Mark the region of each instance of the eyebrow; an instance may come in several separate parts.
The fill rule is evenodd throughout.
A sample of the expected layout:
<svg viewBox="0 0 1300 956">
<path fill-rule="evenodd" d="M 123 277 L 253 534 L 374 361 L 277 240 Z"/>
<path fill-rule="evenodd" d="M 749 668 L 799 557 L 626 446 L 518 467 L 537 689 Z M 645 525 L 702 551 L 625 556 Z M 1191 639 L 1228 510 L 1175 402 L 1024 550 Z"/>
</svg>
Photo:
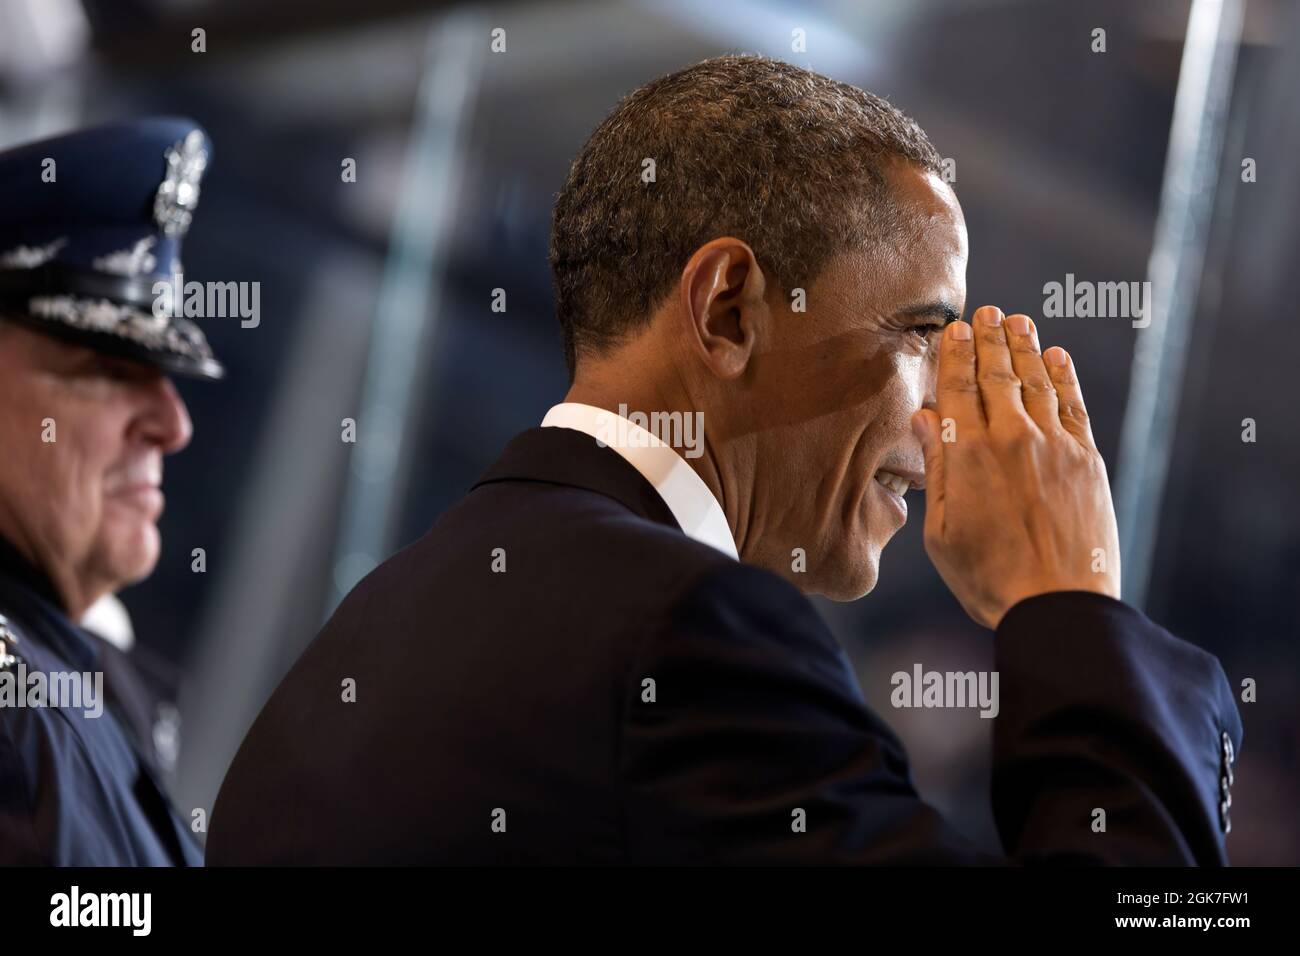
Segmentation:
<svg viewBox="0 0 1300 956">
<path fill-rule="evenodd" d="M 899 315 L 911 318 L 928 318 L 941 320 L 941 324 L 945 326 L 960 319 L 961 315 L 960 311 L 946 301 L 939 301 L 913 306 L 899 311 Z"/>
</svg>

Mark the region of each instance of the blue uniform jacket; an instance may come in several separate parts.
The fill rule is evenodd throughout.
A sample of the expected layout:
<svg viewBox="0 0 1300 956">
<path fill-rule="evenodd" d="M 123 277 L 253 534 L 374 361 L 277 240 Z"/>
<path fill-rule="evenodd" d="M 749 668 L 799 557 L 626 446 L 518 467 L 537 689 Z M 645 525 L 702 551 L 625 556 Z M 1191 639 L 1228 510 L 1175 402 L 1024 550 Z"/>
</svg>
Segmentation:
<svg viewBox="0 0 1300 956">
<path fill-rule="evenodd" d="M 0 611 L 9 635 L 0 659 L 0 865 L 151 866 L 200 865 L 201 853 L 164 793 L 148 744 L 141 740 L 128 716 L 131 698 L 138 693 L 117 651 L 78 627 L 65 615 L 48 581 L 26 563 L 8 543 L 0 539 Z M 47 703 L 51 675 L 85 674 L 102 675 L 97 707 L 84 693 L 79 707 L 27 706 L 33 699 L 34 673 L 45 674 Z"/>
</svg>

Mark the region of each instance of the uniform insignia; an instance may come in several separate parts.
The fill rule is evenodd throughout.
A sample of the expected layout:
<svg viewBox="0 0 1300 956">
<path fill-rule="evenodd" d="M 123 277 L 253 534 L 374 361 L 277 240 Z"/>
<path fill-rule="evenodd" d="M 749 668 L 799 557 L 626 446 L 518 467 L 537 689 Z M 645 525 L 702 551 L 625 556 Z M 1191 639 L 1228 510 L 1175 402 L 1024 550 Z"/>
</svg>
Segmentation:
<svg viewBox="0 0 1300 956">
<path fill-rule="evenodd" d="M 160 767 L 166 773 L 173 773 L 179 757 L 181 720 L 179 710 L 170 704 L 162 703 L 157 706 L 155 721 L 152 728 L 152 740 L 156 756 Z"/>
<path fill-rule="evenodd" d="M 0 254 L 0 268 L 9 269 L 36 269 L 53 260 L 61 248 L 67 243 L 67 238 L 63 237 L 45 245 L 37 247 L 19 246 Z"/>
<path fill-rule="evenodd" d="M 154 236 L 146 236 L 129 249 L 116 251 L 108 255 L 95 258 L 92 262 L 94 268 L 104 272 L 131 277 L 153 273 L 156 263 L 155 257 L 150 251 L 157 242 Z"/>
<path fill-rule="evenodd" d="M 71 327 L 101 333 L 109 333 L 153 351 L 165 351 L 201 360 L 210 360 L 213 354 L 205 339 L 192 321 L 176 318 L 156 317 L 150 313 L 104 300 L 93 300 L 66 295 L 33 297 L 28 305 L 32 315 L 61 322 Z"/>
<path fill-rule="evenodd" d="M 0 615 L 0 671 L 6 670 L 18 662 L 18 658 L 11 651 L 12 646 L 18 642 L 18 638 L 8 626 L 8 621 L 4 615 Z"/>
<path fill-rule="evenodd" d="M 184 235 L 191 223 L 193 212 L 198 203 L 200 192 L 199 184 L 208 161 L 208 154 L 203 133 L 194 129 L 165 152 L 167 173 L 156 194 L 154 205 L 154 219 L 167 236 Z"/>
</svg>

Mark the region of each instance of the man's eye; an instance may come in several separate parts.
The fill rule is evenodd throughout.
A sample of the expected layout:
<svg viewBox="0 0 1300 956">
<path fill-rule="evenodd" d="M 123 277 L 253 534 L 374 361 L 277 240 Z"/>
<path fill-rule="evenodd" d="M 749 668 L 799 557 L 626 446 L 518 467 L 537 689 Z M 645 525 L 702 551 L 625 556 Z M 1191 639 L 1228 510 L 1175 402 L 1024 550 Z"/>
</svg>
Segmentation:
<svg viewBox="0 0 1300 956">
<path fill-rule="evenodd" d="M 943 331 L 943 325 L 936 323 L 926 323 L 928 324 L 910 326 L 908 332 L 927 339 L 932 335 Z"/>
<path fill-rule="evenodd" d="M 115 381 L 125 381 L 130 379 L 133 374 L 132 370 L 122 363 L 107 359 L 100 358 L 93 361 L 89 367 L 90 374 L 96 377 L 105 378 Z"/>
</svg>

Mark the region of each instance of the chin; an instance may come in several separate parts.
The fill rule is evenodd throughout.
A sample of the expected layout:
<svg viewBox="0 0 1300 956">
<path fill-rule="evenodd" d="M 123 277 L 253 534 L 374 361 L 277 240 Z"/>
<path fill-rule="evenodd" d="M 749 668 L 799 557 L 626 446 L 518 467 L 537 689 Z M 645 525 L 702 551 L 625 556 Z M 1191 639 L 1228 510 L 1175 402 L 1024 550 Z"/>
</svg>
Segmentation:
<svg viewBox="0 0 1300 956">
<path fill-rule="evenodd" d="M 99 563 L 104 570 L 105 577 L 118 582 L 119 587 L 137 583 L 148 577 L 156 566 L 160 553 L 160 535 L 156 526 L 150 521 L 118 522 L 104 529 L 99 550 L 101 557 Z"/>
<path fill-rule="evenodd" d="M 848 538 L 831 546 L 822 561 L 816 563 L 822 570 L 817 574 L 800 573 L 783 575 L 807 595 L 819 595 L 840 603 L 852 602 L 868 594 L 877 585 L 881 546 L 864 536 Z M 810 558 L 810 571 L 814 563 Z"/>
<path fill-rule="evenodd" d="M 833 601 L 845 603 L 860 599 L 874 589 L 878 580 L 879 566 L 879 552 L 872 546 L 870 554 L 857 556 L 850 564 L 842 569 L 837 569 L 839 573 L 828 576 L 828 580 L 819 584 L 814 593 L 818 593 Z"/>
</svg>

